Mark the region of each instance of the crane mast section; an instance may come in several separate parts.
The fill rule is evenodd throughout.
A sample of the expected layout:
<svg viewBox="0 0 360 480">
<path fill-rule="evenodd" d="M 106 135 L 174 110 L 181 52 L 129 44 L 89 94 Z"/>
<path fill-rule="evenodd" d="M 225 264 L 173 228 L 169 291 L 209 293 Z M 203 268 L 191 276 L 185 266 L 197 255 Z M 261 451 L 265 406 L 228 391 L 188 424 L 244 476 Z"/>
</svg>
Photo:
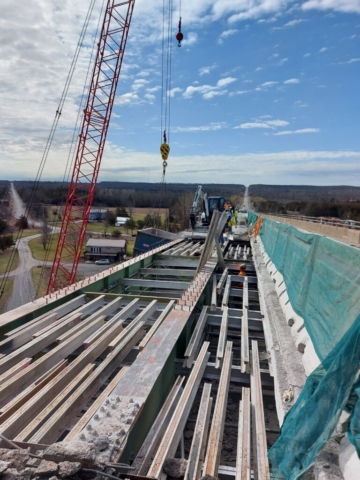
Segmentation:
<svg viewBox="0 0 360 480">
<path fill-rule="evenodd" d="M 78 265 L 81 255 L 91 208 L 93 201 L 102 157 L 121 68 L 129 31 L 135 0 L 122 1 L 108 0 L 105 13 L 87 100 L 82 122 L 72 174 L 63 215 L 62 224 L 47 290 L 48 294 L 70 285 L 75 282 Z"/>
</svg>

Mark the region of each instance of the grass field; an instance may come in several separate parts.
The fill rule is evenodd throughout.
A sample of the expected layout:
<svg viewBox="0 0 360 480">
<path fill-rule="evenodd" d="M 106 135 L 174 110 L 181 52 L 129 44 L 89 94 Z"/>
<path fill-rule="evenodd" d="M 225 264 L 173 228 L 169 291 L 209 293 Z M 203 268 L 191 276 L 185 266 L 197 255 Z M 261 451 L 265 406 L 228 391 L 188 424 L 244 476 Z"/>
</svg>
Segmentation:
<svg viewBox="0 0 360 480">
<path fill-rule="evenodd" d="M 6 268 L 12 251 L 13 246 L 12 248 L 7 250 L 4 252 L 0 252 L 0 274 L 5 273 Z M 15 256 L 13 261 L 11 270 L 13 270 L 17 268 L 19 260 L 19 256 L 17 250 L 16 251 Z"/>
<path fill-rule="evenodd" d="M 106 227 L 105 224 L 106 223 L 98 222 L 89 222 L 87 227 L 87 231 L 90 231 L 99 232 L 103 233 L 106 228 L 107 232 L 107 233 L 111 232 L 115 227 Z"/>
<path fill-rule="evenodd" d="M 7 303 L 10 298 L 12 293 L 14 279 L 10 278 L 6 281 L 5 285 L 4 292 L 0 299 L 0 314 L 3 313 L 4 313 L 6 306 Z"/>
<path fill-rule="evenodd" d="M 30 240 L 29 245 L 30 248 L 34 259 L 42 261 L 45 260 L 45 257 L 47 253 L 47 250 L 44 250 L 43 246 L 41 242 L 41 237 Z M 53 236 L 51 245 L 48 259 L 49 261 L 53 261 L 55 254 L 59 234 L 54 234 Z"/>
<path fill-rule="evenodd" d="M 40 234 L 39 229 L 27 229 L 22 232 L 22 238 L 28 237 L 33 235 Z M 13 237 L 14 235 L 14 240 L 16 237 L 16 232 L 14 232 Z"/>
</svg>

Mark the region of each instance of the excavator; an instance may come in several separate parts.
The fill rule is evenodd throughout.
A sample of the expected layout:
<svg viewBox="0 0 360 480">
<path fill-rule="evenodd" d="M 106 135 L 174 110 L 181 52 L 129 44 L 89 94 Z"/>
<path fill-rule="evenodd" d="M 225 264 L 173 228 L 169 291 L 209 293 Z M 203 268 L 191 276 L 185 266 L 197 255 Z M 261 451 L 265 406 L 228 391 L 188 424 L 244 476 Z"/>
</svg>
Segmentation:
<svg viewBox="0 0 360 480">
<path fill-rule="evenodd" d="M 220 212 L 224 211 L 225 198 L 221 196 L 209 196 L 203 189 L 201 185 L 199 185 L 195 193 L 194 200 L 192 205 L 190 209 L 190 221 L 192 230 L 195 230 L 198 219 L 199 214 L 201 213 L 201 224 L 204 226 L 208 226 L 210 223 L 212 215 L 214 210 L 218 210 Z M 202 203 L 199 201 L 202 200 Z"/>
</svg>

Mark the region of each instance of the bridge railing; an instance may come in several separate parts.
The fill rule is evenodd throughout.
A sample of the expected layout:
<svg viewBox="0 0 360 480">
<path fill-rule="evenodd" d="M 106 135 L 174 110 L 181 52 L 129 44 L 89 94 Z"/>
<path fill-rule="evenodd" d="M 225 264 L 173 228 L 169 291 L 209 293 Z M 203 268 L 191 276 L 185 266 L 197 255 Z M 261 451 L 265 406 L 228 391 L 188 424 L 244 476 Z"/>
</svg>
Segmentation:
<svg viewBox="0 0 360 480">
<path fill-rule="evenodd" d="M 304 221 L 325 225 L 329 225 L 346 228 L 351 229 L 360 230 L 360 222 L 348 219 L 346 220 L 336 218 L 316 217 L 300 215 L 278 214 L 272 213 L 268 215 L 279 217 Z"/>
</svg>

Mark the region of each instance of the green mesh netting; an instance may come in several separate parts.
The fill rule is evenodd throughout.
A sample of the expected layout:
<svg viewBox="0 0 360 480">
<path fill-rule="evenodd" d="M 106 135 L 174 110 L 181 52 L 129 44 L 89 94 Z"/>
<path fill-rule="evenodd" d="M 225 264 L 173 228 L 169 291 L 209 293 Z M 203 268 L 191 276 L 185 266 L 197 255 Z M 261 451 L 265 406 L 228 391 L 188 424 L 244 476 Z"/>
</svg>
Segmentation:
<svg viewBox="0 0 360 480">
<path fill-rule="evenodd" d="M 278 439 L 268 453 L 271 466 L 271 472 L 276 479 L 294 480 L 300 478 L 315 461 L 318 454 L 331 435 L 339 419 L 341 412 L 346 406 L 358 375 L 360 360 L 360 314 L 348 331 L 324 360 L 320 366 L 309 376 L 295 404 L 286 416 Z M 359 432 L 360 426 L 360 401 L 358 400 L 353 408 L 353 413 L 351 419 L 349 437 L 360 454 Z M 357 443 L 352 440 L 357 437 Z"/>
<path fill-rule="evenodd" d="M 273 475 L 290 480 L 298 478 L 313 464 L 317 455 L 330 436 L 344 407 L 352 412 L 349 424 L 349 437 L 360 455 L 360 381 L 355 382 L 359 374 L 360 358 L 360 256 L 359 250 L 324 237 L 303 232 L 291 226 L 279 223 L 269 219 L 263 219 L 260 236 L 267 253 L 276 267 L 283 275 L 291 305 L 297 314 L 301 316 L 322 364 L 309 376 L 298 400 L 286 417 L 278 440 L 269 452 Z M 249 223 L 254 224 L 259 216 L 249 213 Z"/>
</svg>

